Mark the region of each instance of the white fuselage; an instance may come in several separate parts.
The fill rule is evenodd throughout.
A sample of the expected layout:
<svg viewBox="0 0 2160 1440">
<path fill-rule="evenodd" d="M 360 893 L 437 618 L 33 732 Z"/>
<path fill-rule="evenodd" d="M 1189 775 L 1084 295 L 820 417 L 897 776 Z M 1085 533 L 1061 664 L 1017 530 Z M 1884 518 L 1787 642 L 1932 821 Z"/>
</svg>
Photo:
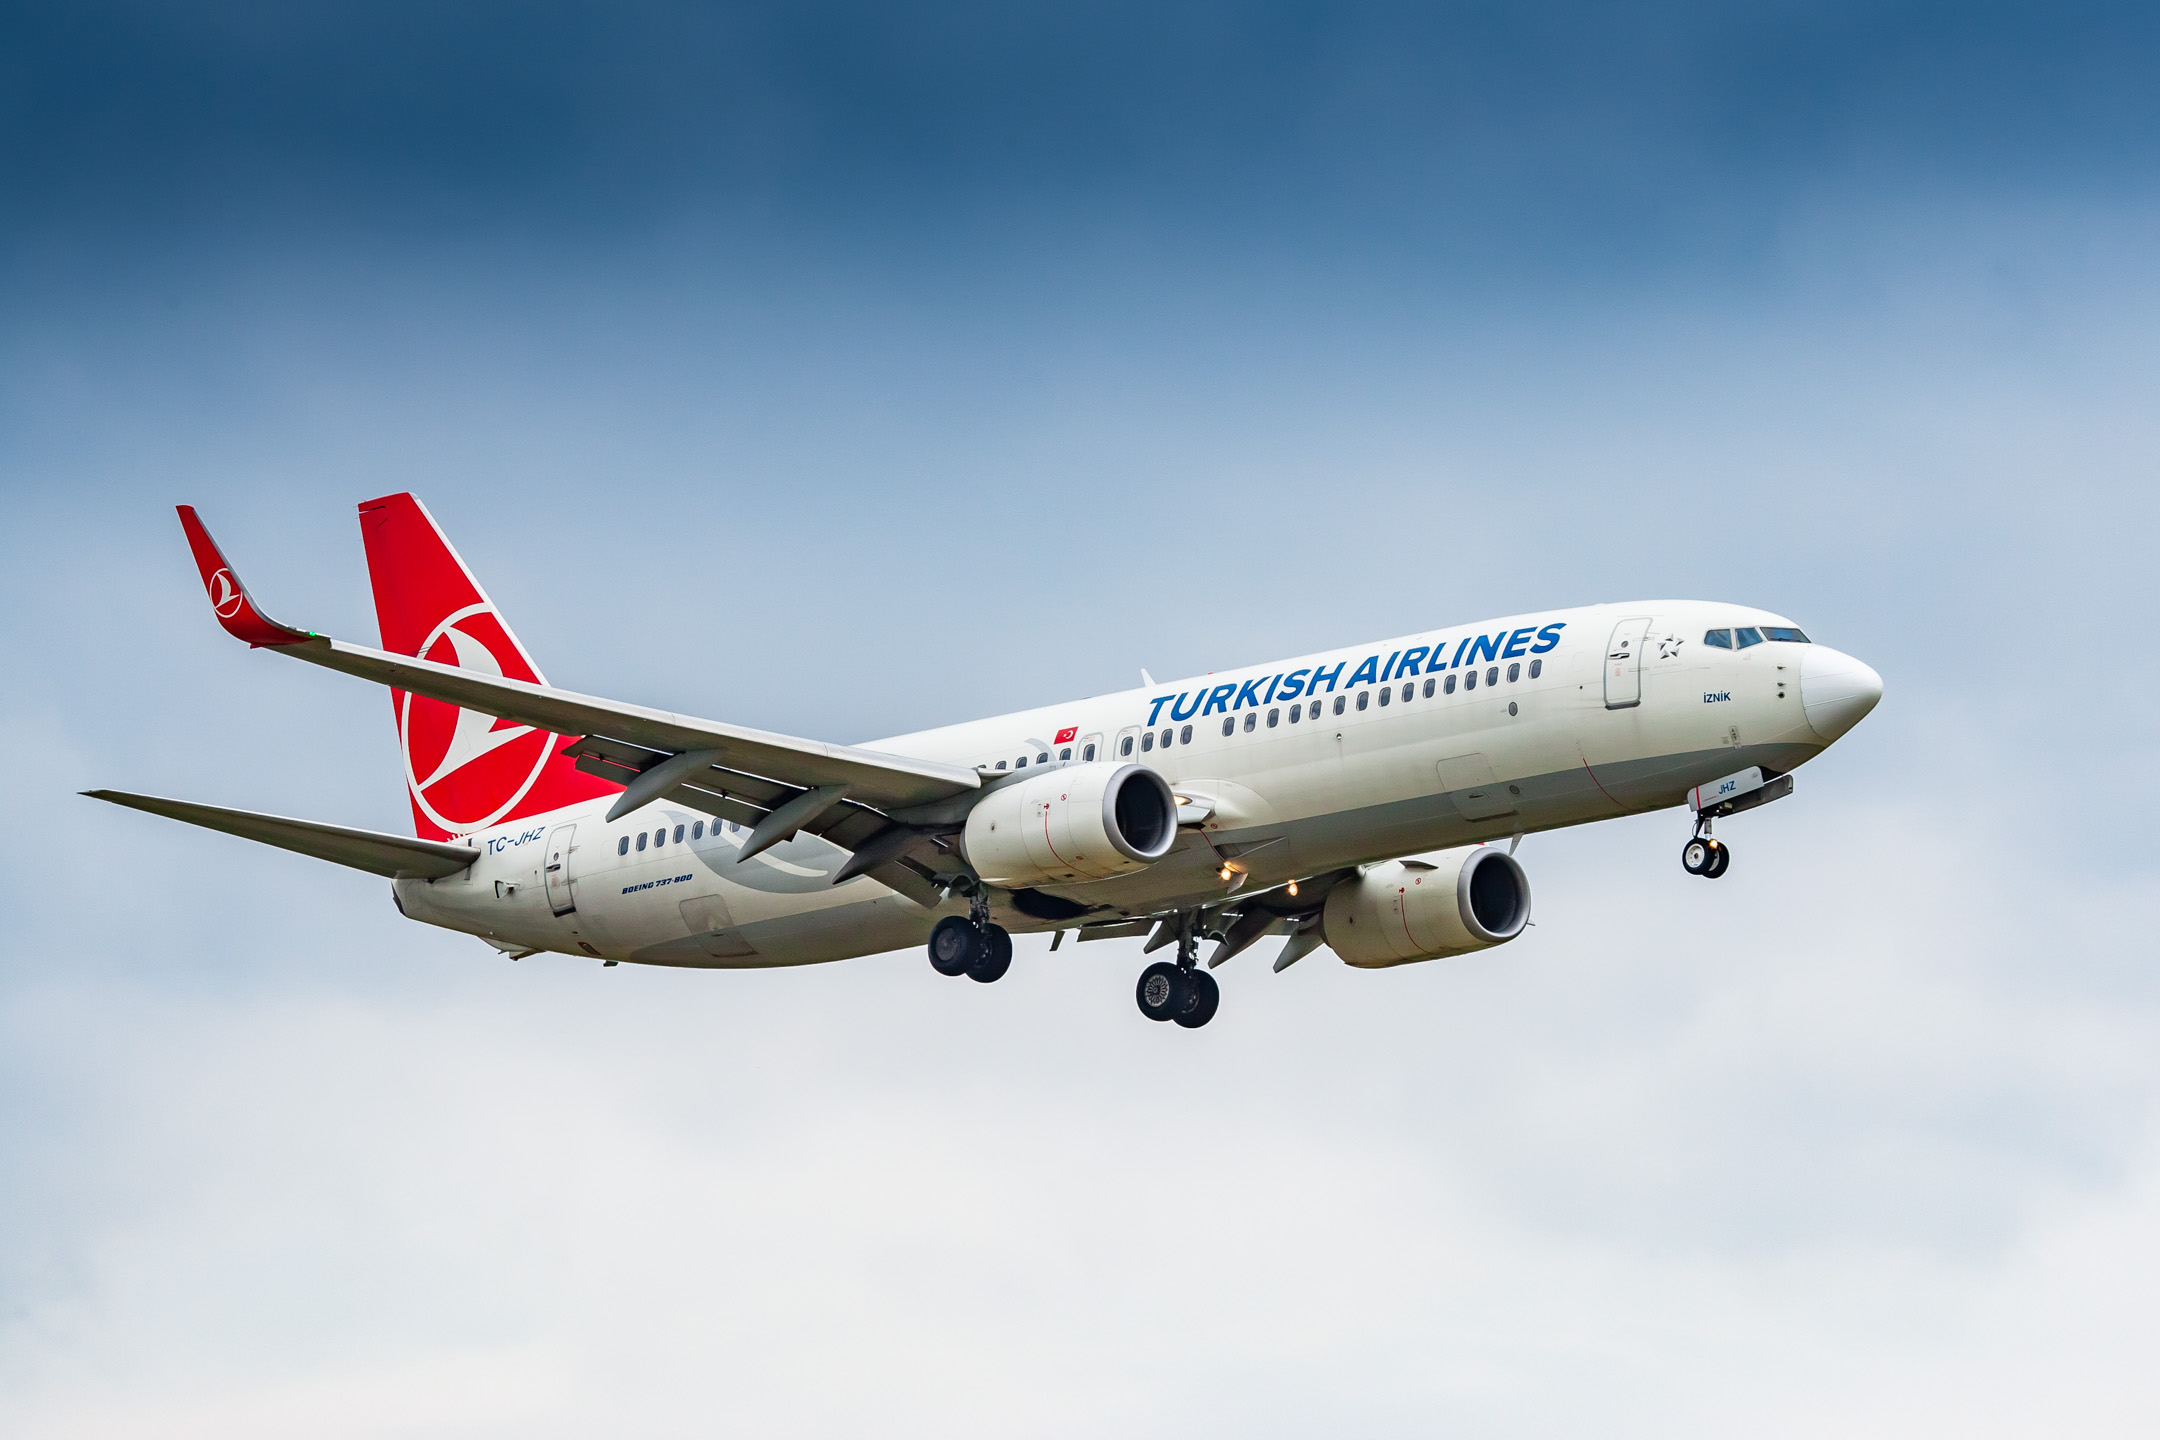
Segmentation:
<svg viewBox="0 0 2160 1440">
<path fill-rule="evenodd" d="M 1726 603 L 1662 601 L 1588 607 L 1487 621 L 871 742 L 866 749 L 975 766 L 992 781 L 1019 768 L 1107 759 L 1145 764 L 1171 783 L 1190 821 L 1167 858 L 1127 875 L 1000 897 L 997 919 L 1011 929 L 1041 931 L 1191 906 L 1349 866 L 1677 805 L 1691 788 L 1752 765 L 1787 773 L 1822 751 L 1858 718 L 1843 677 L 1865 667 L 1824 646 L 1774 640 L 1725 650 L 1702 643 L 1712 628 L 1789 626 L 1782 617 Z M 395 882 L 406 916 L 481 936 L 514 953 L 549 950 L 660 964 L 732 967 L 807 964 L 920 944 L 940 915 L 965 911 L 959 899 L 930 909 L 866 877 L 830 885 L 847 852 L 808 833 L 738 864 L 744 833 L 701 812 L 663 800 L 607 823 L 605 800 L 470 836 L 481 855 L 469 871 L 446 880 Z"/>
</svg>

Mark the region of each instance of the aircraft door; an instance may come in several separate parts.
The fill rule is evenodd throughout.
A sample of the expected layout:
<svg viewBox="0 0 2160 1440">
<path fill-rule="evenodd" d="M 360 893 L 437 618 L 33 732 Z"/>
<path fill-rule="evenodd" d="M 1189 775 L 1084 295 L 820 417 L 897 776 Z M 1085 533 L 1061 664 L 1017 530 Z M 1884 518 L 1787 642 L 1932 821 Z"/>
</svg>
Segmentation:
<svg viewBox="0 0 2160 1440">
<path fill-rule="evenodd" d="M 1090 762 L 1106 758 L 1102 753 L 1102 736 L 1098 731 L 1081 737 L 1075 753 L 1082 762 Z"/>
<path fill-rule="evenodd" d="M 1103 758 L 1115 761 L 1124 761 L 1137 759 L 1137 738 L 1140 734 L 1141 726 L 1123 728 L 1118 734 L 1111 753 Z"/>
<path fill-rule="evenodd" d="M 559 917 L 573 913 L 576 907 L 572 890 L 569 863 L 575 824 L 562 824 L 553 828 L 547 837 L 544 876 L 544 889 L 553 915 Z"/>
<path fill-rule="evenodd" d="M 1650 617 L 1638 617 L 1621 620 L 1613 630 L 1604 664 L 1604 702 L 1607 709 L 1629 708 L 1639 704 L 1641 696 L 1641 654 Z"/>
</svg>

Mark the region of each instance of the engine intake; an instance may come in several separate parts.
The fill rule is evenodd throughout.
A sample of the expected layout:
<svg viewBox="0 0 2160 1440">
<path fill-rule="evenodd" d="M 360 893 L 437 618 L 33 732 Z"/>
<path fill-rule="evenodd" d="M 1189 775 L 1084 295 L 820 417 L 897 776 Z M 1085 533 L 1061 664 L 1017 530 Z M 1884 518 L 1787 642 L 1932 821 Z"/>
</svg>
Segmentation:
<svg viewBox="0 0 2160 1440">
<path fill-rule="evenodd" d="M 1424 858 L 1390 862 L 1372 867 L 1355 880 L 1336 885 L 1328 894 L 1323 911 L 1324 940 L 1347 964 L 1362 968 L 1378 968 L 1465 953 L 1515 939 L 1529 922 L 1530 893 L 1525 872 L 1509 854 L 1481 845 L 1442 852 Z"/>
<path fill-rule="evenodd" d="M 1143 868 L 1166 855 L 1176 839 L 1177 803 L 1165 779 L 1141 765 L 1097 762 L 1059 767 L 991 790 L 968 814 L 962 840 L 965 855 L 985 882 L 1021 887 L 1102 879 Z"/>
</svg>

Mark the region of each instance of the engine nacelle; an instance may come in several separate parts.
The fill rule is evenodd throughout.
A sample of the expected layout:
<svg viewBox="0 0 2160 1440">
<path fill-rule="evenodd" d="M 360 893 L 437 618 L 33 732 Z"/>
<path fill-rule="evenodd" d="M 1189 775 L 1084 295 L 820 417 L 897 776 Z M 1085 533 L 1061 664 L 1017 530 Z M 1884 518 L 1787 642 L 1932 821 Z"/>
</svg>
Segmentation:
<svg viewBox="0 0 2160 1440">
<path fill-rule="evenodd" d="M 1137 764 L 1096 762 L 1058 767 L 1002 786 L 984 797 L 968 814 L 962 841 L 966 857 L 985 882 L 1014 887 L 1096 880 L 1140 869 L 1167 854 L 1176 838 L 1177 802 L 1165 779 Z"/>
<path fill-rule="evenodd" d="M 1377 968 L 1465 953 L 1513 940 L 1528 923 L 1531 898 L 1526 876 L 1517 861 L 1501 850 L 1480 846 L 1439 852 L 1426 858 L 1391 862 L 1372 867 L 1355 880 L 1338 884 L 1328 893 L 1323 910 L 1324 940 L 1349 966 Z"/>
</svg>

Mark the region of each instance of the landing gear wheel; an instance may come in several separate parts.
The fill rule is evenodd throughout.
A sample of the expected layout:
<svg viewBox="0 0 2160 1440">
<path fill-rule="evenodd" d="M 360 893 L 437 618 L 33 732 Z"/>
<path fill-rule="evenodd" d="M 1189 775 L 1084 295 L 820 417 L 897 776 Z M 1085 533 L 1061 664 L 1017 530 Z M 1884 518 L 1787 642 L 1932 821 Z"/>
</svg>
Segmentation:
<svg viewBox="0 0 2160 1440">
<path fill-rule="evenodd" d="M 982 956 L 986 948 L 980 933 L 969 918 L 955 915 L 943 918 L 934 929 L 928 945 L 929 955 L 934 969 L 940 974 L 951 977 L 969 972 Z"/>
<path fill-rule="evenodd" d="M 1204 971 L 1194 970 L 1186 974 L 1185 978 L 1191 997 L 1188 1005 L 1172 1017 L 1176 1024 L 1184 1028 L 1197 1029 L 1207 1024 L 1214 1016 L 1219 1004 L 1219 987 L 1210 974 Z"/>
<path fill-rule="evenodd" d="M 1713 862 L 1716 851 L 1714 841 L 1698 836 L 1689 840 L 1684 846 L 1682 861 L 1684 870 L 1690 875 L 1701 876 L 1706 874 Z"/>
<path fill-rule="evenodd" d="M 1720 842 L 1713 840 L 1704 842 L 1710 847 L 1712 854 L 1707 868 L 1702 872 L 1705 878 L 1720 878 L 1727 870 L 1731 862 L 1731 850 Z"/>
<path fill-rule="evenodd" d="M 991 923 L 980 934 L 978 956 L 965 972 L 971 979 L 981 983 L 991 983 L 1002 977 L 1010 967 L 1013 954 L 1011 936 L 1003 927 Z"/>
<path fill-rule="evenodd" d="M 1179 1017 L 1191 1005 L 1192 993 L 1187 974 L 1174 963 L 1165 961 L 1152 964 L 1141 973 L 1136 990 L 1136 1000 L 1142 1014 L 1151 1020 L 1164 1021 Z"/>
</svg>

